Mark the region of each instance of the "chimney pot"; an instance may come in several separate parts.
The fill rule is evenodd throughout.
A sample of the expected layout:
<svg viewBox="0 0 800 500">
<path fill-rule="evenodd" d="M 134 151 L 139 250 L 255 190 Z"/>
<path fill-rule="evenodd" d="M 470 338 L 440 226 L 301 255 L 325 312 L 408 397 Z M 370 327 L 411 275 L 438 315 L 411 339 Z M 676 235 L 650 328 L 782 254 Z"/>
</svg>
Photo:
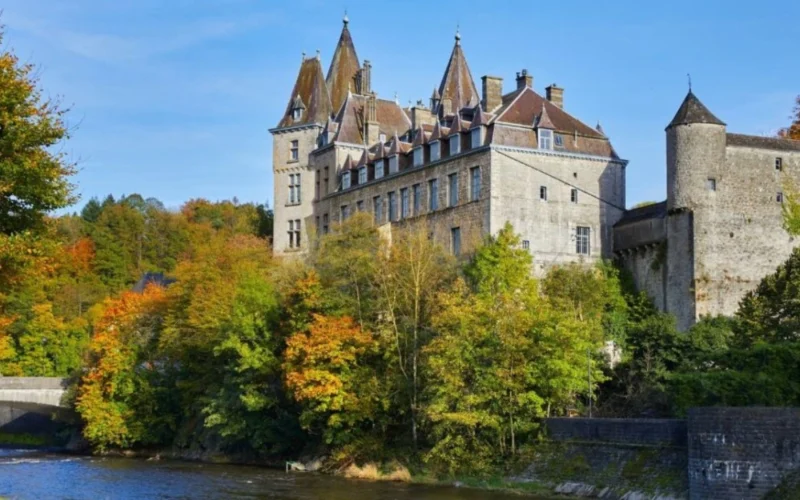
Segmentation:
<svg viewBox="0 0 800 500">
<path fill-rule="evenodd" d="M 517 85 L 517 90 L 527 86 L 531 88 L 533 87 L 533 76 L 528 74 L 527 69 L 522 69 L 522 71 L 517 73 L 516 81 Z"/>
<path fill-rule="evenodd" d="M 559 87 L 554 83 L 544 89 L 546 90 L 546 99 L 563 110 L 563 97 L 564 89 Z"/>
</svg>

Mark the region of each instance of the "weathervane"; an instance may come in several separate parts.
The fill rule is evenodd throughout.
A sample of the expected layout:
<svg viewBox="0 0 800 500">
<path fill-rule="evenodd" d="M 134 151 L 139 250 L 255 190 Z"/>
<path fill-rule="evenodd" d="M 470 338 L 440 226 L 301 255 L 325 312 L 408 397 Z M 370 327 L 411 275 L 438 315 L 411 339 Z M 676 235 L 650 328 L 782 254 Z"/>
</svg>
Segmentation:
<svg viewBox="0 0 800 500">
<path fill-rule="evenodd" d="M 690 93 L 692 90 L 692 84 L 691 77 L 690 73 L 687 73 L 687 75 L 689 91 Z"/>
</svg>

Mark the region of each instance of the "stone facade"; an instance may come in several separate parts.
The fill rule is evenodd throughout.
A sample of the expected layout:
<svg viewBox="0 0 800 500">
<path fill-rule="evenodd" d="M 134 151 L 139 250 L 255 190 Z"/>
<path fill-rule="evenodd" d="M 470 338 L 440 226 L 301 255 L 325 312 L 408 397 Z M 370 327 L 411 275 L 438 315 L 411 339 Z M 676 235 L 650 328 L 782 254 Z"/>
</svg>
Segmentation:
<svg viewBox="0 0 800 500">
<path fill-rule="evenodd" d="M 647 292 L 659 308 L 676 316 L 678 327 L 684 331 L 702 316 L 732 315 L 745 294 L 756 287 L 760 280 L 788 258 L 796 242 L 782 228 L 782 200 L 785 183 L 800 181 L 800 142 L 727 133 L 725 124 L 718 119 L 690 92 L 666 132 L 667 146 L 667 199 L 665 203 L 628 211 L 615 228 L 614 250 L 620 261 L 632 274 L 639 288 Z"/>
<path fill-rule="evenodd" d="M 502 77 L 483 76 L 480 96 L 467 63 L 458 33 L 439 86 L 435 88 L 427 106 L 420 101 L 413 107 L 403 108 L 394 101 L 379 99 L 370 84 L 373 67 L 369 62 L 359 63 L 346 20 L 325 81 L 318 58 L 304 58 L 286 110 L 273 132 L 275 234 L 273 246 L 277 255 L 303 254 L 314 244 L 315 236 L 333 229 L 334 224 L 358 210 L 371 212 L 385 233 L 391 234 L 392 227 L 424 223 L 438 243 L 465 256 L 485 238 L 510 221 L 535 259 L 537 274 L 554 264 L 595 260 L 612 256 L 612 226 L 624 215 L 626 162 L 619 158 L 602 130 L 587 126 L 563 110 L 563 89 L 551 84 L 545 98 L 533 90 L 533 76 L 526 70 L 517 73 L 515 90 L 504 94 Z M 430 204 L 431 182 L 437 182 L 437 204 Z M 298 173 L 301 179 L 299 201 L 294 187 Z M 457 196 L 451 196 L 451 182 L 457 183 Z M 407 193 L 408 211 L 403 211 L 403 193 Z M 297 245 L 298 221 L 301 233 Z M 390 196 L 396 205 L 390 209 Z"/>
</svg>

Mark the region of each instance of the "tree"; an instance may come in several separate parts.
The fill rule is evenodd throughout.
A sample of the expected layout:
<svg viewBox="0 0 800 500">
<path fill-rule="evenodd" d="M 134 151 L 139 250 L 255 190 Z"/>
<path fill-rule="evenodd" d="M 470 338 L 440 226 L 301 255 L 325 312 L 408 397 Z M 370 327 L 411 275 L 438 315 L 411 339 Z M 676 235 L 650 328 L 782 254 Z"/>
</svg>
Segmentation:
<svg viewBox="0 0 800 500">
<path fill-rule="evenodd" d="M 793 111 L 793 115 L 791 117 L 792 122 L 789 127 L 781 129 L 778 133 L 779 137 L 796 140 L 800 140 L 800 96 L 797 96 L 795 103 L 795 107 Z"/>
<path fill-rule="evenodd" d="M 75 173 L 74 166 L 68 163 L 63 153 L 54 152 L 50 149 L 68 136 L 64 117 L 67 111 L 61 108 L 58 102 L 43 98 L 31 64 L 22 64 L 12 52 L 2 52 L 0 56 L 0 235 L 7 235 L 41 227 L 46 213 L 69 205 L 75 201 L 69 177 Z"/>
</svg>

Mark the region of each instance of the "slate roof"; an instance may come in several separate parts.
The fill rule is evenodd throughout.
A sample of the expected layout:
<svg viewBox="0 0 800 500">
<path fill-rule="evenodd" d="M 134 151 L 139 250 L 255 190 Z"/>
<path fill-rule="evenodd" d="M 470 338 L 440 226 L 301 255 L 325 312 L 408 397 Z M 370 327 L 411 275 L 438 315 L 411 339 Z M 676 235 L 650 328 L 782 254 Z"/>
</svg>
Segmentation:
<svg viewBox="0 0 800 500">
<path fill-rule="evenodd" d="M 330 95 L 331 102 L 333 110 L 337 113 L 347 97 L 348 92 L 355 92 L 356 88 L 355 81 L 360 65 L 351 35 L 348 28 L 349 20 L 345 17 L 341 34 L 338 42 L 327 74 L 326 81 Z"/>
<path fill-rule="evenodd" d="M 460 37 L 457 33 L 456 41 L 442 79 L 438 89 L 442 102 L 446 99 L 450 99 L 453 105 L 453 109 L 457 111 L 465 107 L 474 107 L 480 100 L 479 94 L 466 61 L 460 42 Z"/>
<path fill-rule="evenodd" d="M 536 120 L 535 128 L 555 129 L 556 128 L 552 121 L 551 121 L 547 112 L 547 109 L 543 102 L 542 106 L 541 111 Z"/>
<path fill-rule="evenodd" d="M 315 57 L 303 59 L 299 73 L 284 114 L 276 128 L 316 123 L 324 124 L 332 113 L 332 109 L 327 87 L 323 77 L 320 61 Z M 299 98 L 306 108 L 301 111 L 300 119 L 294 121 L 292 112 L 295 102 Z"/>
<path fill-rule="evenodd" d="M 667 214 L 667 201 L 665 201 L 644 206 L 625 211 L 623 217 L 613 226 L 616 227 L 652 218 L 664 218 Z"/>
<path fill-rule="evenodd" d="M 570 134 L 576 132 L 581 135 L 589 137 L 603 138 L 605 137 L 593 128 L 583 123 L 528 87 L 523 87 L 503 96 L 501 108 L 495 113 L 495 122 L 503 122 L 527 126 L 532 126 L 536 117 L 545 109 L 550 120 L 555 130 L 563 133 Z"/>
<path fill-rule="evenodd" d="M 364 144 L 363 112 L 368 97 L 349 93 L 335 120 L 340 125 L 335 140 L 355 144 Z M 388 137 L 395 134 L 402 135 L 410 129 L 411 125 L 410 119 L 398 104 L 394 101 L 376 99 L 376 117 L 379 123 L 379 130 Z"/>
<path fill-rule="evenodd" d="M 690 90 L 678 110 L 674 117 L 667 127 L 667 129 L 678 125 L 689 124 L 706 124 L 725 125 L 725 123 L 718 119 Z"/>
<path fill-rule="evenodd" d="M 727 145 L 732 146 L 738 146 L 755 148 L 760 149 L 767 149 L 783 151 L 800 152 L 800 141 L 780 138 L 765 137 L 739 134 L 726 133 Z"/>
</svg>

